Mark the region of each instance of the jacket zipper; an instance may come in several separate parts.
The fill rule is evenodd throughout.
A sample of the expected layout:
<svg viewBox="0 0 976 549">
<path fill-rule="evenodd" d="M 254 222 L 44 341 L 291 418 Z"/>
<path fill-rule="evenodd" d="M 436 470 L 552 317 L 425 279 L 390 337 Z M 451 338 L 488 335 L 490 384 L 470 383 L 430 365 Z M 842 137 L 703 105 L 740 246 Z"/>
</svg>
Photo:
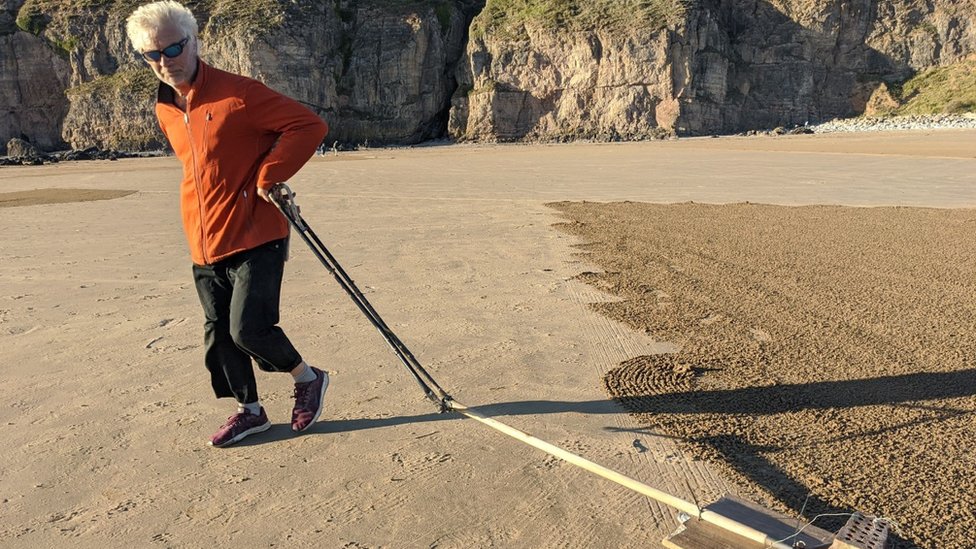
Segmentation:
<svg viewBox="0 0 976 549">
<path fill-rule="evenodd" d="M 202 185 L 200 179 L 198 170 L 196 150 L 193 141 L 189 118 L 190 104 L 188 100 L 184 112 L 184 120 L 192 156 L 193 172 L 199 210 L 200 212 L 200 226 L 202 247 L 201 251 L 205 264 L 211 263 L 207 257 L 207 248 L 208 248 L 206 236 L 205 223 L 206 217 L 202 197 Z"/>
</svg>

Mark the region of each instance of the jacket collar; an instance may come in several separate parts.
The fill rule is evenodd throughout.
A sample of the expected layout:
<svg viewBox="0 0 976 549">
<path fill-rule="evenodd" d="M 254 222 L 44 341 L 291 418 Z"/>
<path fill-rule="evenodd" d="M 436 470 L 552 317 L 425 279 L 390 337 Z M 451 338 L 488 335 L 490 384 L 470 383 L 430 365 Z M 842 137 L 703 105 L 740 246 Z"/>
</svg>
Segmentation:
<svg viewBox="0 0 976 549">
<path fill-rule="evenodd" d="M 198 58 L 197 63 L 197 71 L 193 80 L 189 91 L 186 96 L 188 102 L 192 102 L 205 86 L 211 69 L 203 60 Z M 177 92 L 173 87 L 160 80 L 157 91 L 157 103 L 162 103 L 175 104 Z"/>
</svg>

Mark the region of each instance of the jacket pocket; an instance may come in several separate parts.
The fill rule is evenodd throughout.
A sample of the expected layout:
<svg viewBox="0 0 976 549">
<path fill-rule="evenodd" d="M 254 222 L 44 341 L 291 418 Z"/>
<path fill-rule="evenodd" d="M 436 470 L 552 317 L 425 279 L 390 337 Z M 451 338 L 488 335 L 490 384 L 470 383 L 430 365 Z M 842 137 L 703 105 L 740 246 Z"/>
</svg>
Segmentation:
<svg viewBox="0 0 976 549">
<path fill-rule="evenodd" d="M 215 126 L 212 124 L 213 116 L 211 111 L 207 110 L 204 116 L 204 122 L 202 136 L 202 150 L 209 161 L 213 156 L 211 149 L 211 144 L 213 140 L 211 137 L 212 128 Z"/>
<path fill-rule="evenodd" d="M 255 226 L 254 221 L 255 210 L 257 206 L 256 200 L 260 199 L 256 195 L 256 190 L 249 190 L 248 188 L 244 188 L 239 193 L 239 199 L 240 211 L 245 220 L 245 227 L 249 233 L 253 232 Z"/>
</svg>

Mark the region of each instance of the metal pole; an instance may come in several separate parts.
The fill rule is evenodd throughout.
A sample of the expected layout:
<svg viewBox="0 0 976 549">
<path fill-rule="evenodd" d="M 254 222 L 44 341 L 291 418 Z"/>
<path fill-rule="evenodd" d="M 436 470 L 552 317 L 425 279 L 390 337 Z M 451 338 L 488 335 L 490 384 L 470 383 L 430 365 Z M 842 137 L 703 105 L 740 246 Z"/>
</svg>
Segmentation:
<svg viewBox="0 0 976 549">
<path fill-rule="evenodd" d="M 748 539 L 762 544 L 766 547 L 777 549 L 793 549 L 791 545 L 776 541 L 764 533 L 724 516 L 706 509 L 700 509 L 694 504 L 656 489 L 634 479 L 565 450 L 475 411 L 456 401 L 451 401 L 447 403 L 450 409 L 477 421 L 558 458 L 678 510 Z"/>
<path fill-rule="evenodd" d="M 693 516 L 772 549 L 794 549 L 790 545 L 771 539 L 764 533 L 717 513 L 713 512 L 649 486 L 634 479 L 565 450 L 475 411 L 454 400 L 442 389 L 380 317 L 335 259 L 301 217 L 292 192 L 285 184 L 278 184 L 271 192 L 272 201 L 285 216 L 318 258 L 377 329 L 397 356 L 405 365 L 428 397 L 444 411 L 453 411 L 470 418 L 567 462 L 687 514 Z M 435 387 L 438 394 L 428 385 L 427 380 Z"/>
</svg>

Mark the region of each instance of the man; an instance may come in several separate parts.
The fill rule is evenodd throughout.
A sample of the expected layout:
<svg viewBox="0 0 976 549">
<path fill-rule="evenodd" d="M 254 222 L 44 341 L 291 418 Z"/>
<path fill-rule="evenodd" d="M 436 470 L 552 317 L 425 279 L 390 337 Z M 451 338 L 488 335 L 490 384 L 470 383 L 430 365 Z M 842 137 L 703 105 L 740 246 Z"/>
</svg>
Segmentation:
<svg viewBox="0 0 976 549">
<path fill-rule="evenodd" d="M 271 424 L 259 400 L 252 361 L 265 371 L 290 372 L 296 382 L 292 429 L 297 432 L 309 428 L 320 416 L 329 375 L 306 364 L 279 326 L 279 298 L 289 230 L 287 220 L 278 212 L 269 195 L 275 185 L 291 178 L 312 155 L 327 133 L 327 125 L 307 108 L 254 80 L 212 68 L 199 58 L 198 25 L 191 11 L 177 2 L 167 0 L 144 5 L 133 12 L 127 20 L 127 36 L 160 80 L 155 111 L 161 127 L 182 165 L 181 204 L 182 218 L 191 253 L 194 280 L 205 315 L 205 361 L 216 397 L 235 397 L 239 409 L 210 439 L 215 448 L 234 444 L 249 435 L 267 430 Z"/>
</svg>

